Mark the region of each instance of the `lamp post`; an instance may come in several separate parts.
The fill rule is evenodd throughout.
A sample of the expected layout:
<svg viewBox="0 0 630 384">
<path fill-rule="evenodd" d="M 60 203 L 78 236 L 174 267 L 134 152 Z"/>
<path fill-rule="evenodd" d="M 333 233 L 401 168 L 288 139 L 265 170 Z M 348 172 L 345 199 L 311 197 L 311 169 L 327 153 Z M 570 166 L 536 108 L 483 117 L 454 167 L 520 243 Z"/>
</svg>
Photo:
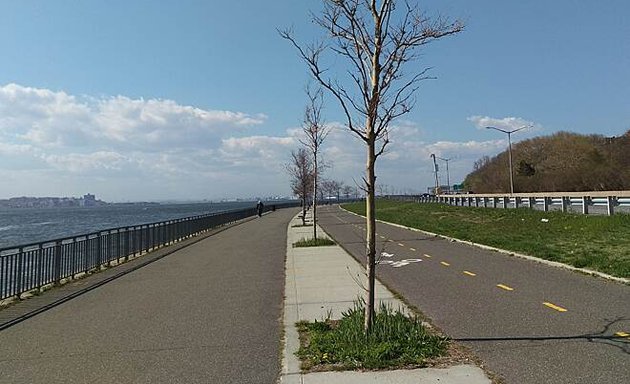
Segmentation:
<svg viewBox="0 0 630 384">
<path fill-rule="evenodd" d="M 449 167 L 448 162 L 453 159 L 451 158 L 444 158 L 438 157 L 438 159 L 439 159 L 446 162 L 447 183 L 448 187 L 447 191 L 450 195 L 451 189 L 450 178 L 449 171 Z"/>
<path fill-rule="evenodd" d="M 511 134 L 524 129 L 532 126 L 524 126 L 517 129 L 511 130 L 510 131 L 491 126 L 487 126 L 486 129 L 493 129 L 507 134 L 508 138 L 508 145 L 509 165 L 510 187 L 510 193 L 512 194 L 514 193 L 513 176 L 512 155 L 511 144 Z"/>
</svg>

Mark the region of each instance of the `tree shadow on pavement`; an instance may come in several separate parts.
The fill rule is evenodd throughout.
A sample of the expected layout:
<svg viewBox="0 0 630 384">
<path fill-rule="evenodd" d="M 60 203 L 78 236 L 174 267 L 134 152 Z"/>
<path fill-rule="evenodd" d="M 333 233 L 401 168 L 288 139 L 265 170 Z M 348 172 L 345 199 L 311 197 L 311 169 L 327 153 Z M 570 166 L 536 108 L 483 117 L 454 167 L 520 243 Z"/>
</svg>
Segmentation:
<svg viewBox="0 0 630 384">
<path fill-rule="evenodd" d="M 596 332 L 578 335 L 560 336 L 519 336 L 497 337 L 475 337 L 453 338 L 452 340 L 458 342 L 487 342 L 510 341 L 559 341 L 582 340 L 595 343 L 600 343 L 614 347 L 626 354 L 630 355 L 630 336 L 622 336 L 610 329 L 621 323 L 630 321 L 630 318 L 618 318 L 613 320 L 605 320 L 609 322 L 600 330 Z"/>
</svg>

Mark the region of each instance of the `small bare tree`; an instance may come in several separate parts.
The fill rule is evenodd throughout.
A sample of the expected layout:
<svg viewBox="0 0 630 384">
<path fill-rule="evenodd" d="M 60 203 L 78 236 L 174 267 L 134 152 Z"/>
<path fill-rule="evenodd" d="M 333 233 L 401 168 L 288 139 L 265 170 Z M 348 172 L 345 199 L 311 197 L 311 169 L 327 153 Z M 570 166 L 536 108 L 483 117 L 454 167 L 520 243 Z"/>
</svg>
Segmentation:
<svg viewBox="0 0 630 384">
<path fill-rule="evenodd" d="M 353 193 L 353 189 L 352 186 L 348 185 L 343 185 L 342 190 L 341 190 L 345 198 L 349 198 L 352 193 Z"/>
<path fill-rule="evenodd" d="M 312 213 L 313 223 L 313 236 L 316 241 L 317 237 L 317 207 L 318 185 L 318 178 L 322 172 L 323 166 L 319 163 L 318 158 L 320 152 L 320 148 L 331 129 L 325 126 L 321 114 L 323 103 L 323 91 L 319 87 L 315 92 L 308 86 L 306 90 L 308 98 L 308 104 L 305 109 L 303 128 L 305 138 L 299 141 L 309 150 L 313 160 L 313 209 Z"/>
<path fill-rule="evenodd" d="M 420 57 L 420 48 L 432 41 L 462 31 L 464 25 L 458 21 L 452 22 L 441 17 L 431 18 L 422 13 L 417 5 L 395 0 L 323 0 L 323 9 L 320 16 L 314 16 L 315 23 L 322 27 L 327 35 L 329 44 L 300 45 L 290 30 L 280 31 L 281 36 L 291 42 L 307 65 L 312 77 L 336 99 L 344 112 L 348 129 L 364 141 L 367 150 L 366 173 L 363 179 L 366 196 L 366 255 L 367 295 L 364 327 L 367 333 L 371 332 L 374 316 L 375 255 L 376 251 L 375 228 L 375 162 L 384 151 L 389 141 L 389 125 L 397 118 L 410 112 L 415 102 L 414 95 L 421 81 L 427 78 L 428 68 L 422 69 L 409 65 Z M 347 66 L 343 68 L 348 77 L 331 77 L 329 68 L 323 61 L 327 52 L 345 61 Z M 412 69 L 409 75 L 403 71 L 408 68 Z"/>
<path fill-rule="evenodd" d="M 301 148 L 296 151 L 292 151 L 290 163 L 286 166 L 287 171 L 291 177 L 291 185 L 293 193 L 301 199 L 302 205 L 302 224 L 306 225 L 305 221 L 306 209 L 312 188 L 314 172 L 313 164 L 307 151 L 305 148 Z"/>
</svg>

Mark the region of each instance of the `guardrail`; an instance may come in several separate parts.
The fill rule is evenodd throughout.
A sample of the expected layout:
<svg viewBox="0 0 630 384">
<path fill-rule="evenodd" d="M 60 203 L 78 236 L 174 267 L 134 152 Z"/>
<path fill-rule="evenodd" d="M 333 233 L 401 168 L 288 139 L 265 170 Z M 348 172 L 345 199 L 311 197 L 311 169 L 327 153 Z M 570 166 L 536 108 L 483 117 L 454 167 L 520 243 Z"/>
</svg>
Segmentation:
<svg viewBox="0 0 630 384">
<path fill-rule="evenodd" d="M 80 274 L 99 270 L 104 266 L 126 261 L 131 257 L 138 256 L 200 234 L 216 227 L 234 222 L 257 214 L 256 207 L 239 210 L 201 215 L 153 223 L 102 230 L 98 232 L 22 245 L 0 249 L 0 300 L 19 296 L 23 293 L 52 284 L 59 284 L 65 279 L 73 278 Z M 274 204 L 268 201 L 263 208 L 267 211 L 300 205 L 298 203 L 284 203 Z"/>
<path fill-rule="evenodd" d="M 546 193 L 498 194 L 471 194 L 425 195 L 406 196 L 402 195 L 390 196 L 391 198 L 410 201 L 443 203 L 455 206 L 501 208 L 512 208 L 527 207 L 544 211 L 557 210 L 564 212 L 574 212 L 586 214 L 601 214 L 612 215 L 617 212 L 630 213 L 630 191 L 600 191 L 596 192 L 568 192 Z"/>
</svg>

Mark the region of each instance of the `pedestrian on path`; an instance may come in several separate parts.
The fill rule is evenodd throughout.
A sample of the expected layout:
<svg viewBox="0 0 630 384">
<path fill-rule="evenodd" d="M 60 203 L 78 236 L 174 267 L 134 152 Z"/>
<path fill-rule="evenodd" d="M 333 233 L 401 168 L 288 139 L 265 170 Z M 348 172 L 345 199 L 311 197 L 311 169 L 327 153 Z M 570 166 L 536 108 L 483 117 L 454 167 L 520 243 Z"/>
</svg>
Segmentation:
<svg viewBox="0 0 630 384">
<path fill-rule="evenodd" d="M 263 212 L 264 204 L 259 200 L 256 207 L 257 209 L 257 213 L 259 217 L 261 217 Z"/>
</svg>

